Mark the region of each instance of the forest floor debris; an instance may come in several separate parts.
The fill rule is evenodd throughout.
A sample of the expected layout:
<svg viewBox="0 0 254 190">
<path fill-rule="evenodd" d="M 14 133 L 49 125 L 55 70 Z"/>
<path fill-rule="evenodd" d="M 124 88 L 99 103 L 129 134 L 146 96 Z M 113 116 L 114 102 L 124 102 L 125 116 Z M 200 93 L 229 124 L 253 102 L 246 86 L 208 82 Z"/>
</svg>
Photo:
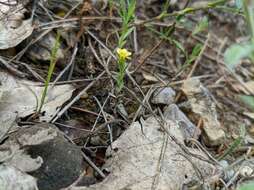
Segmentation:
<svg viewBox="0 0 254 190">
<path fill-rule="evenodd" d="M 69 189 L 174 189 L 178 188 L 186 189 L 197 188 L 213 190 L 224 189 L 237 190 L 244 183 L 249 183 L 254 175 L 253 147 L 254 143 L 253 123 L 254 104 L 253 87 L 254 67 L 249 59 L 244 59 L 233 69 L 225 64 L 224 54 L 232 44 L 237 44 L 248 41 L 247 23 L 243 16 L 244 12 L 238 2 L 233 0 L 206 1 L 202 0 L 188 1 L 122 0 L 118 1 L 96 0 L 67 0 L 61 3 L 57 0 L 22 1 L 18 0 L 0 0 L 0 172 L 0 188 L 7 186 L 4 190 L 9 189 L 44 190 Z M 39 105 L 50 71 L 52 76 L 46 95 L 46 101 Z M 120 62 L 120 51 L 125 53 L 124 62 Z M 16 187 L 20 179 L 29 182 Z M 51 62 L 56 63 L 54 70 L 49 70 Z M 14 178 L 10 182 L 10 173 Z"/>
</svg>

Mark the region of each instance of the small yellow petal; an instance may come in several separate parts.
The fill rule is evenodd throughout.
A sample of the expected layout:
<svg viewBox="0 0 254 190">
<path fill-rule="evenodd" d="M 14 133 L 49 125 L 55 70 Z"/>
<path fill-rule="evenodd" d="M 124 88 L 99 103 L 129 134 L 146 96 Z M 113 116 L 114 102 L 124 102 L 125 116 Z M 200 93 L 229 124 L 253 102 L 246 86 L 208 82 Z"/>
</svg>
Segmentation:
<svg viewBox="0 0 254 190">
<path fill-rule="evenodd" d="M 117 53 L 120 59 L 125 59 L 123 60 L 128 59 L 129 59 L 131 55 L 131 52 L 130 52 L 126 49 L 125 48 L 121 49 L 122 48 L 118 48 L 117 51 Z"/>
</svg>

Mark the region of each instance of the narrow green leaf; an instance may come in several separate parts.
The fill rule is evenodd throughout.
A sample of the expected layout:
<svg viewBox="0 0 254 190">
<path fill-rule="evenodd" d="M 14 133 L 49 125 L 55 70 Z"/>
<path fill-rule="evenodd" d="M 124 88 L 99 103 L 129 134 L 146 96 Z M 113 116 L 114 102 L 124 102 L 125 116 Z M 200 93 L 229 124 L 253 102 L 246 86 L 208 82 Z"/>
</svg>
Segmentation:
<svg viewBox="0 0 254 190">
<path fill-rule="evenodd" d="M 168 10 L 170 6 L 170 0 L 167 0 L 163 5 L 163 12 L 165 12 L 165 14 Z"/>
<path fill-rule="evenodd" d="M 195 45 L 191 54 L 191 57 L 195 57 L 198 56 L 203 46 L 203 45 L 199 43 Z"/>
<path fill-rule="evenodd" d="M 125 21 L 126 23 L 127 13 L 125 0 L 120 0 L 120 3 L 119 14 L 121 17 L 124 23 Z"/>
<path fill-rule="evenodd" d="M 162 18 L 167 14 L 170 4 L 170 0 L 167 0 L 163 5 L 162 11 L 160 15 L 159 14 L 158 18 Z"/>
<path fill-rule="evenodd" d="M 134 29 L 134 27 L 127 29 L 127 31 L 124 31 L 122 35 L 120 36 L 119 41 L 118 47 L 121 48 L 123 47 L 126 42 L 126 39 Z"/>
<path fill-rule="evenodd" d="M 192 31 L 192 35 L 195 35 L 201 32 L 206 30 L 208 27 L 208 18 L 207 17 L 203 17 L 201 20 L 196 26 L 193 32 Z"/>
<path fill-rule="evenodd" d="M 246 43 L 248 44 L 234 44 L 227 49 L 224 55 L 224 59 L 226 64 L 230 69 L 234 69 L 239 63 L 241 59 L 249 57 L 253 53 L 254 49 L 254 45 L 250 43 Z"/>
<path fill-rule="evenodd" d="M 185 56 L 187 56 L 187 54 L 185 50 L 185 49 L 181 43 L 174 39 L 171 40 L 172 42 L 176 47 L 177 48 L 184 53 Z"/>
<path fill-rule="evenodd" d="M 196 60 L 196 59 L 199 55 L 200 51 L 201 52 L 203 45 L 199 43 L 195 45 L 193 49 L 191 54 L 186 62 L 187 65 L 192 63 L 192 62 Z"/>
<path fill-rule="evenodd" d="M 222 160 L 223 159 L 230 154 L 236 150 L 241 144 L 244 138 L 246 133 L 245 127 L 246 126 L 242 125 L 240 127 L 240 133 L 239 137 L 235 139 L 231 145 L 229 147 L 218 159 L 218 160 Z"/>
<path fill-rule="evenodd" d="M 128 10 L 127 19 L 129 23 L 130 21 L 135 15 L 136 1 L 137 0 L 131 0 L 129 5 L 128 6 Z"/>
<path fill-rule="evenodd" d="M 131 33 L 133 32 L 134 28 L 135 27 L 132 27 L 128 29 L 127 32 L 126 31 L 123 35 L 123 39 L 126 39 L 130 34 Z"/>
</svg>

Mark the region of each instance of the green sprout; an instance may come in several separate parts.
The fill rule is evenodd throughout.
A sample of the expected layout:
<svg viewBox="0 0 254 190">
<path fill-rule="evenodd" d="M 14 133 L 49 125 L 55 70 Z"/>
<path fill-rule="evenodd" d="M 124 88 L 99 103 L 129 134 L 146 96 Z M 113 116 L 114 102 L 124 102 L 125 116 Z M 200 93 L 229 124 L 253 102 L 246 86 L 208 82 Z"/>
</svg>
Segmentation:
<svg viewBox="0 0 254 190">
<path fill-rule="evenodd" d="M 60 33 L 57 33 L 56 40 L 54 45 L 51 51 L 50 64 L 49 69 L 47 74 L 47 78 L 45 82 L 45 86 L 42 93 L 41 98 L 40 104 L 38 109 L 37 112 L 38 113 L 40 113 L 44 104 L 46 97 L 50 81 L 55 67 L 55 65 L 57 61 L 57 53 L 60 46 Z"/>
<path fill-rule="evenodd" d="M 122 20 L 122 23 L 120 35 L 118 42 L 117 53 L 118 61 L 117 59 L 118 67 L 117 85 L 119 93 L 121 91 L 124 85 L 124 78 L 127 66 L 127 62 L 126 64 L 127 59 L 131 59 L 130 58 L 131 53 L 126 49 L 124 47 L 127 41 L 127 37 L 131 34 L 134 29 L 133 25 L 132 27 L 131 25 L 135 17 L 135 14 L 136 0 L 130 0 L 124 1 L 126 0 L 120 0 L 119 5 L 120 5 L 119 14 Z"/>
</svg>

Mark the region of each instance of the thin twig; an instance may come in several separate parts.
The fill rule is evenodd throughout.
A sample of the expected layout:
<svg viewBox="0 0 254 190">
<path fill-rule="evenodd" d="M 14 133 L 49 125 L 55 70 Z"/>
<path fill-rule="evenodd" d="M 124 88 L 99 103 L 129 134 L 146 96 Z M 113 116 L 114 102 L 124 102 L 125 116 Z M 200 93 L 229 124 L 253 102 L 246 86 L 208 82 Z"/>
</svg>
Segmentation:
<svg viewBox="0 0 254 190">
<path fill-rule="evenodd" d="M 207 38 L 204 45 L 203 46 L 196 60 L 195 61 L 194 65 L 193 65 L 192 69 L 188 75 L 187 78 L 188 79 L 192 76 L 196 68 L 202 57 L 204 53 L 206 48 L 207 48 L 208 43 L 210 39 L 210 35 L 208 32 Z"/>
<path fill-rule="evenodd" d="M 67 111 L 75 102 L 79 100 L 81 96 L 95 84 L 105 73 L 105 71 L 103 71 L 100 75 L 96 77 L 94 81 L 93 81 L 80 92 L 77 96 L 62 109 L 58 112 L 56 112 L 54 116 L 52 118 L 51 122 L 53 123 Z"/>
<path fill-rule="evenodd" d="M 104 111 L 102 106 L 99 101 L 95 96 L 93 96 L 99 106 L 101 110 L 101 112 L 104 118 L 105 122 L 109 121 L 107 120 L 107 116 Z M 108 125 L 106 125 L 108 129 L 110 140 L 110 146 L 112 146 L 113 141 L 113 137 L 111 127 L 108 123 Z M 104 104 L 105 105 L 107 101 L 105 101 Z M 108 96 L 106 100 L 108 100 L 108 97 L 110 96 Z"/>
<path fill-rule="evenodd" d="M 12 66 L 11 65 L 9 61 L 8 62 L 4 60 L 4 59 L 0 57 L 0 64 L 4 65 L 4 67 L 12 73 L 19 77 L 24 78 L 25 76 L 26 75 Z"/>
<path fill-rule="evenodd" d="M 72 56 L 70 61 L 66 66 L 60 73 L 56 78 L 52 84 L 51 86 L 53 87 L 59 80 L 63 75 L 73 64 L 78 50 L 77 46 L 77 44 L 74 48 Z"/>
<path fill-rule="evenodd" d="M 106 177 L 104 173 L 92 162 L 88 156 L 86 156 L 86 155 L 83 151 L 82 154 L 84 158 L 91 167 L 104 179 Z"/>
</svg>

